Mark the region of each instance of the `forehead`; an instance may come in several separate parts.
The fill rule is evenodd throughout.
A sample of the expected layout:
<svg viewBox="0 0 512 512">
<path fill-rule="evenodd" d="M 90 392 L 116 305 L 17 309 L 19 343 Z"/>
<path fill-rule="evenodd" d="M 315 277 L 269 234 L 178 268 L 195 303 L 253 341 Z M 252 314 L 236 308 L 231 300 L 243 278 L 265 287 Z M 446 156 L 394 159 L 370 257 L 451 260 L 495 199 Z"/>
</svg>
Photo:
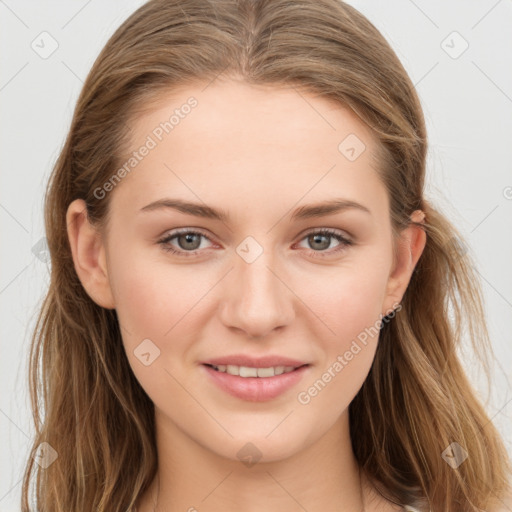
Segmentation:
<svg viewBox="0 0 512 512">
<path fill-rule="evenodd" d="M 152 133 L 159 140 L 172 131 L 174 136 L 187 131 L 187 127 L 198 135 L 214 137 L 217 132 L 236 134 L 238 143 L 246 136 L 255 142 L 284 143 L 287 139 L 308 138 L 314 134 L 332 135 L 325 142 L 334 142 L 344 133 L 356 133 L 361 138 L 371 143 L 372 134 L 360 119 L 348 108 L 334 100 L 292 85 L 254 85 L 232 79 L 217 80 L 212 83 L 198 83 L 194 85 L 182 85 L 171 90 L 162 92 L 150 102 L 140 106 L 131 123 L 132 132 L 131 145 L 136 146 L 138 141 L 143 141 L 145 136 Z M 261 130 L 263 124 L 265 129 Z"/>
<path fill-rule="evenodd" d="M 324 199 L 326 193 L 361 197 L 382 194 L 382 187 L 375 172 L 377 143 L 371 132 L 352 111 L 332 100 L 288 86 L 275 87 L 250 85 L 232 80 L 218 81 L 208 84 L 197 84 L 173 89 L 145 107 L 145 112 L 132 118 L 132 134 L 128 153 L 124 156 L 125 176 L 116 187 L 115 194 L 125 205 L 140 208 L 149 202 L 162 198 L 167 193 L 219 205 L 228 198 L 243 207 L 253 204 L 295 204 L 306 194 L 310 200 Z"/>
</svg>

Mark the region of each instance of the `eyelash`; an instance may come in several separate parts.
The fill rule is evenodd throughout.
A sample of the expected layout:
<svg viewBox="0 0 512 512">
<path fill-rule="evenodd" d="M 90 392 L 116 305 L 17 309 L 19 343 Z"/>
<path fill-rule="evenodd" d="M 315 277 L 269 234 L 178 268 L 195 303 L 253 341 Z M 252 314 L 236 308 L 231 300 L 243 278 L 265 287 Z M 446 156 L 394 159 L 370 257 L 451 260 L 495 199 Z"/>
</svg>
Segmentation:
<svg viewBox="0 0 512 512">
<path fill-rule="evenodd" d="M 338 253 L 344 250 L 348 247 L 354 244 L 354 242 L 346 238 L 336 231 L 328 228 L 324 228 L 306 233 L 300 241 L 311 235 L 324 235 L 332 237 L 339 241 L 340 245 L 333 250 L 328 251 L 319 251 L 309 250 L 310 254 L 314 254 L 314 257 L 328 257 Z M 184 234 L 190 234 L 199 235 L 211 241 L 208 236 L 201 232 L 185 228 L 171 233 L 158 241 L 164 251 L 175 254 L 181 257 L 192 257 L 196 256 L 200 249 L 193 251 L 176 250 L 168 243 L 173 239 Z"/>
</svg>

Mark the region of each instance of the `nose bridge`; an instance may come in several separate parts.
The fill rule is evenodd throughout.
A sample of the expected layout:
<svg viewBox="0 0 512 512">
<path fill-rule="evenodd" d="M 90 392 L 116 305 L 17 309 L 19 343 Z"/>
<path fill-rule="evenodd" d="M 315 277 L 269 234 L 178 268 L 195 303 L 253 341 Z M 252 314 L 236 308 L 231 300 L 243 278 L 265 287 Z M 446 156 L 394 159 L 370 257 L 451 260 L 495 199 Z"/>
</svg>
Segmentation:
<svg viewBox="0 0 512 512">
<path fill-rule="evenodd" d="M 271 249 L 266 249 L 252 237 L 247 237 L 236 249 L 234 256 L 234 267 L 225 297 L 225 302 L 223 310 L 223 321 L 226 326 L 236 327 L 244 331 L 251 337 L 262 337 L 277 327 L 287 325 L 293 317 L 293 306 L 288 289 L 277 276 L 279 272 L 276 268 L 276 259 Z"/>
</svg>

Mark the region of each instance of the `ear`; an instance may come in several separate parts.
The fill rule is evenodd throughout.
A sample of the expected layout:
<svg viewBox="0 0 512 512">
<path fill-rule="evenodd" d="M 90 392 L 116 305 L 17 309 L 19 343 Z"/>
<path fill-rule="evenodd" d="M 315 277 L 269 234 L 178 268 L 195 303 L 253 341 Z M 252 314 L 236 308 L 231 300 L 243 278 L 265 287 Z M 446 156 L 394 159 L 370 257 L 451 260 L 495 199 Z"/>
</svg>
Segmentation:
<svg viewBox="0 0 512 512">
<path fill-rule="evenodd" d="M 398 241 L 397 254 L 393 268 L 388 279 L 385 301 L 383 305 L 385 309 L 382 312 L 383 315 L 389 314 L 400 303 L 409 283 L 415 267 L 424 249 L 426 242 L 426 234 L 422 227 L 412 224 L 403 230 Z M 410 217 L 411 222 L 423 223 L 426 214 L 420 210 L 415 210 Z"/>
<path fill-rule="evenodd" d="M 89 222 L 85 201 L 81 199 L 77 199 L 68 206 L 66 217 L 67 231 L 76 272 L 84 288 L 90 297 L 99 305 L 107 309 L 115 309 L 115 305 L 108 276 L 104 244 L 100 234 Z"/>
</svg>

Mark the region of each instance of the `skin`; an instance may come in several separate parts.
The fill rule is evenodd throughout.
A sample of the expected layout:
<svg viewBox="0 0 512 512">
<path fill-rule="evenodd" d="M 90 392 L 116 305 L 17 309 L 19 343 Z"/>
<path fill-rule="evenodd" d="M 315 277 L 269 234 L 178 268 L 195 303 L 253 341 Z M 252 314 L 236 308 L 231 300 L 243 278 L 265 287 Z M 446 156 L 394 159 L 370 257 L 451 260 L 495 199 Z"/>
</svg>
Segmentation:
<svg viewBox="0 0 512 512">
<path fill-rule="evenodd" d="M 76 271 L 89 296 L 104 308 L 115 308 L 121 325 L 125 350 L 134 374 L 155 405 L 159 465 L 158 511 L 309 511 L 358 511 L 362 509 L 358 468 L 350 444 L 347 408 L 363 383 L 373 362 L 378 336 L 371 336 L 360 352 L 306 405 L 299 402 L 296 395 L 312 386 L 360 334 L 399 304 L 426 242 L 425 233 L 414 225 L 404 230 L 396 260 L 393 256 L 388 195 L 376 172 L 374 156 L 377 142 L 369 130 L 351 111 L 334 102 L 288 88 L 251 86 L 234 79 L 176 89 L 134 120 L 131 146 L 135 151 L 172 110 L 182 105 L 193 95 L 199 103 L 108 195 L 112 214 L 107 232 L 99 233 L 85 218 L 83 200 L 71 202 L 67 213 L 68 233 Z M 274 400 L 263 402 L 244 401 L 214 387 L 200 363 L 208 358 L 236 353 L 285 355 L 311 364 L 300 383 Z M 196 202 L 227 211 L 230 221 L 202 218 L 169 209 L 141 212 L 142 207 L 165 196 Z M 335 198 L 351 199 L 367 207 L 371 213 L 350 209 L 320 217 L 291 221 L 295 208 Z M 200 229 L 205 236 L 187 251 L 197 250 L 196 256 L 186 257 L 166 252 L 158 241 L 177 228 Z M 375 493 L 368 482 L 362 481 L 365 506 L 368 512 L 400 510 Z M 352 162 L 337 148 L 350 133 L 364 142 L 366 149 Z M 133 353 L 144 339 L 151 339 L 161 354 L 147 367 Z M 264 251 L 250 264 L 235 250 L 250 235 Z M 341 242 L 332 237 L 310 240 L 309 233 L 330 227 L 354 242 L 335 253 Z M 262 458 L 249 468 L 236 454 L 248 441 L 258 448 Z M 158 479 L 138 503 L 139 512 L 154 510 Z M 167 244 L 186 253 L 187 240 L 175 238 Z M 423 213 L 415 211 L 411 220 L 422 221 Z"/>
</svg>

